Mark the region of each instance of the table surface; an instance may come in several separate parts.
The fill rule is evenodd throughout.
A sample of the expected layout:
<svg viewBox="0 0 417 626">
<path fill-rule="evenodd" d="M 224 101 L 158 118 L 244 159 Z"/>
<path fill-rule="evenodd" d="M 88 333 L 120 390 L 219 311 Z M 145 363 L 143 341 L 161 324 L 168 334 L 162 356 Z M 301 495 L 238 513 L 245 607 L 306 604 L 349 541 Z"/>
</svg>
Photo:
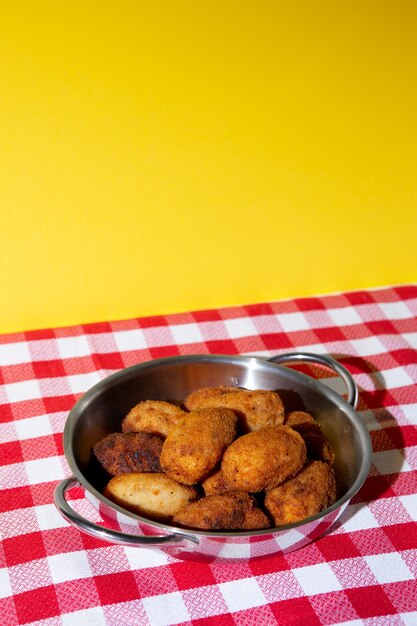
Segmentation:
<svg viewBox="0 0 417 626">
<path fill-rule="evenodd" d="M 401 285 L 361 291 L 164 316 L 0 335 L 0 526 L 2 538 L 0 556 L 0 623 L 4 625 L 27 624 L 77 626 L 149 624 L 247 625 L 251 624 L 409 626 L 417 624 L 417 285 Z M 334 526 L 318 540 L 292 553 L 245 562 L 186 562 L 152 549 L 115 546 L 86 535 L 69 525 L 54 508 L 53 493 L 57 483 L 71 474 L 63 453 L 62 434 L 69 410 L 90 386 L 121 368 L 159 357 L 197 353 L 248 354 L 263 357 L 300 350 L 333 356 L 349 369 L 359 388 L 358 412 L 370 431 L 374 454 L 369 477 Z M 99 521 L 98 511 L 86 501 L 79 487 L 72 498 L 93 521 Z M 337 391 L 343 393 L 341 381 L 327 372 L 314 372 Z"/>
</svg>

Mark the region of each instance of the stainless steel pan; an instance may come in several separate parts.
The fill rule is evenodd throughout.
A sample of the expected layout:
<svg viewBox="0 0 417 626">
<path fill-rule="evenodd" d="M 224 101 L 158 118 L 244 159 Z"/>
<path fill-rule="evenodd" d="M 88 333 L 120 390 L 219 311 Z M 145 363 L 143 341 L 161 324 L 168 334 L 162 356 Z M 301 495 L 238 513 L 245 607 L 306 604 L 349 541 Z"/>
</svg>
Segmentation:
<svg viewBox="0 0 417 626">
<path fill-rule="evenodd" d="M 155 547 L 177 558 L 194 559 L 248 559 L 287 552 L 299 548 L 323 534 L 336 521 L 365 480 L 370 468 L 372 451 L 369 433 L 355 410 L 358 397 L 357 387 L 351 375 L 340 363 L 326 356 L 307 353 L 280 354 L 269 360 L 246 356 L 194 355 L 160 359 L 136 365 L 122 370 L 108 377 L 94 386 L 81 397 L 69 414 L 64 431 L 64 451 L 73 475 L 60 483 L 55 490 L 55 504 L 65 519 L 79 530 L 109 542 L 128 546 Z M 91 454 L 92 447 L 107 434 L 120 430 L 121 420 L 130 409 L 141 400 L 150 399 L 181 401 L 194 389 L 216 385 L 240 386 L 250 389 L 269 389 L 277 391 L 283 399 L 287 410 L 305 410 L 313 414 L 332 444 L 336 456 L 335 469 L 342 495 L 334 505 L 311 518 L 298 523 L 267 530 L 238 532 L 216 532 L 187 530 L 149 520 L 126 510 L 102 496 L 103 477 Z M 309 362 L 327 366 L 340 375 L 347 387 L 347 400 L 322 383 L 283 364 L 295 362 Z M 67 500 L 66 493 L 77 484 L 84 488 L 87 499 L 97 507 L 103 519 L 107 521 L 107 527 L 96 524 L 79 515 Z M 135 532 L 125 532 L 127 523 Z"/>
</svg>

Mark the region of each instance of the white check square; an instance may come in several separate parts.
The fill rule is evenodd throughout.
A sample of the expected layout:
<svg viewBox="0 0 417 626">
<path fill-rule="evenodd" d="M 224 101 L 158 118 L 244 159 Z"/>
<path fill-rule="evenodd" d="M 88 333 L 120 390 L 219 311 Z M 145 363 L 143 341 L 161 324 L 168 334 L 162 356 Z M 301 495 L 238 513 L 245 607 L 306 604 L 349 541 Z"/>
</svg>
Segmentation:
<svg viewBox="0 0 417 626">
<path fill-rule="evenodd" d="M 391 389 L 403 387 L 414 384 L 414 380 L 409 376 L 405 368 L 401 367 L 390 368 L 381 372 L 376 372 L 374 375 L 375 378 L 379 379 L 386 389 Z"/>
<path fill-rule="evenodd" d="M 387 318 L 391 320 L 398 319 L 405 319 L 413 316 L 411 314 L 404 302 L 393 302 L 391 303 L 380 303 L 379 306 L 384 313 Z"/>
<path fill-rule="evenodd" d="M 187 324 L 182 324 L 174 325 L 170 326 L 170 330 L 172 334 L 175 344 L 182 345 L 192 343 L 200 343 L 204 341 L 203 337 L 198 324 L 194 323 Z"/>
<path fill-rule="evenodd" d="M 4 344 L 0 345 L 0 366 L 14 365 L 29 362 L 31 361 L 30 352 L 27 343 L 13 343 L 11 344 Z"/>
<path fill-rule="evenodd" d="M 365 530 L 379 527 L 379 523 L 368 507 L 362 504 L 350 504 L 342 515 L 339 521 L 341 522 L 345 531 L 349 533 L 357 531 Z"/>
<path fill-rule="evenodd" d="M 37 380 L 28 380 L 20 382 L 11 383 L 4 385 L 4 390 L 8 399 L 10 403 L 41 398 L 42 396 Z"/>
<path fill-rule="evenodd" d="M 130 566 L 133 570 L 142 569 L 146 569 L 149 567 L 156 567 L 166 565 L 168 562 L 169 557 L 167 555 L 160 551 L 144 548 L 139 549 L 135 547 L 127 547 L 125 549 L 125 553 Z"/>
<path fill-rule="evenodd" d="M 417 349 L 417 333 L 404 333 L 402 336 L 404 340 L 408 342 L 412 348 Z"/>
<path fill-rule="evenodd" d="M 227 330 L 229 337 L 233 339 L 244 337 L 251 337 L 257 335 L 257 331 L 252 321 L 248 318 L 237 318 L 233 319 L 228 319 L 223 322 Z"/>
<path fill-rule="evenodd" d="M 64 614 L 61 614 L 62 626 L 79 626 L 83 625 L 94 626 L 104 626 L 108 623 L 104 616 L 103 608 L 99 607 L 91 608 Z"/>
<path fill-rule="evenodd" d="M 174 623 L 188 622 L 190 617 L 180 592 L 173 592 L 166 594 L 143 598 L 143 604 L 149 619 L 149 623 L 153 626 L 170 626 Z"/>
<path fill-rule="evenodd" d="M 403 414 L 408 421 L 412 424 L 417 425 L 417 404 L 413 403 L 413 404 L 402 405 L 401 409 Z"/>
<path fill-rule="evenodd" d="M 65 582 L 82 578 L 88 578 L 92 576 L 92 572 L 88 560 L 86 553 L 82 550 L 77 552 L 73 552 L 48 556 L 47 559 L 50 571 L 54 584 Z"/>
<path fill-rule="evenodd" d="M 367 337 L 369 338 L 355 339 L 350 341 L 351 345 L 359 355 L 364 356 L 368 356 L 386 353 L 386 349 L 380 340 L 376 337 Z"/>
<path fill-rule="evenodd" d="M 69 358 L 85 356 L 89 355 L 91 351 L 86 337 L 81 335 L 82 336 L 68 337 L 61 337 L 56 339 L 56 341 L 61 358 Z"/>
<path fill-rule="evenodd" d="M 320 563 L 316 565 L 293 569 L 293 573 L 306 595 L 316 595 L 322 593 L 328 593 L 334 591 L 338 591 L 342 589 L 341 583 L 340 583 L 330 566 L 326 563 Z"/>
<path fill-rule="evenodd" d="M 52 457 L 48 458 L 45 458 L 30 460 L 23 463 L 28 477 L 28 481 L 30 485 L 39 484 L 45 482 L 50 482 L 56 480 L 60 480 L 64 478 L 64 470 L 59 458 L 57 457 Z"/>
<path fill-rule="evenodd" d="M 410 580 L 415 578 L 404 561 L 399 553 L 391 553 L 389 554 L 381 554 L 366 556 L 365 559 L 369 567 L 380 584 L 395 583 L 401 581 Z"/>
<path fill-rule="evenodd" d="M 68 524 L 64 519 L 58 512 L 57 508 L 52 504 L 47 504 L 41 505 L 35 507 L 35 512 L 38 520 L 39 528 L 41 531 L 54 529 L 67 526 Z"/>
<path fill-rule="evenodd" d="M 72 375 L 67 377 L 67 380 L 71 389 L 74 394 L 79 393 L 83 393 L 93 386 L 101 380 L 101 378 L 98 372 L 92 372 L 84 374 Z"/>
<path fill-rule="evenodd" d="M 14 421 L 14 423 L 19 440 L 24 440 L 48 435 L 52 433 L 51 426 L 47 415 L 41 415 Z"/>
<path fill-rule="evenodd" d="M 308 330 L 310 326 L 307 320 L 303 314 L 299 312 L 296 313 L 278 314 L 277 319 L 281 326 L 285 332 Z"/>
<path fill-rule="evenodd" d="M 337 326 L 345 326 L 358 324 L 362 321 L 358 314 L 353 308 L 349 307 L 343 307 L 335 309 L 329 309 L 328 313 Z"/>
<path fill-rule="evenodd" d="M 225 600 L 229 610 L 232 613 L 237 611 L 251 608 L 261 606 L 266 604 L 266 599 L 260 587 L 255 579 L 242 579 L 244 580 L 220 583 L 219 588 Z"/>
<path fill-rule="evenodd" d="M 0 598 L 4 598 L 13 596 L 9 577 L 8 570 L 7 568 L 1 568 L 0 571 Z"/>
<path fill-rule="evenodd" d="M 123 352 L 144 349 L 147 347 L 146 341 L 143 333 L 141 329 L 133 329 L 135 330 L 118 331 L 114 332 L 114 337 L 118 351 Z"/>
</svg>

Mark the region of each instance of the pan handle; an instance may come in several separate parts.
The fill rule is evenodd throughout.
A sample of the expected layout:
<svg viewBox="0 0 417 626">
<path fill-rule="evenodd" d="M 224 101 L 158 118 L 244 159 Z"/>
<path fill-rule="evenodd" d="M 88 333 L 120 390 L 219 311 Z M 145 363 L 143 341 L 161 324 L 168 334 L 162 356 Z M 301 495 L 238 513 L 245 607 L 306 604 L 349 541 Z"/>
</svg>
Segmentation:
<svg viewBox="0 0 417 626">
<path fill-rule="evenodd" d="M 79 515 L 68 503 L 65 496 L 67 491 L 80 484 L 78 480 L 73 476 L 63 480 L 57 485 L 54 495 L 54 503 L 60 513 L 66 521 L 79 530 L 88 534 L 98 539 L 125 546 L 142 547 L 185 546 L 190 542 L 198 544 L 198 539 L 190 535 L 174 534 L 149 536 L 133 535 L 110 529 L 94 523 Z"/>
<path fill-rule="evenodd" d="M 268 360 L 277 364 L 307 362 L 322 365 L 331 369 L 341 377 L 347 388 L 347 401 L 355 410 L 358 400 L 358 388 L 350 372 L 341 364 L 339 362 L 328 356 L 311 353 L 298 352 L 281 354 L 268 359 Z"/>
</svg>

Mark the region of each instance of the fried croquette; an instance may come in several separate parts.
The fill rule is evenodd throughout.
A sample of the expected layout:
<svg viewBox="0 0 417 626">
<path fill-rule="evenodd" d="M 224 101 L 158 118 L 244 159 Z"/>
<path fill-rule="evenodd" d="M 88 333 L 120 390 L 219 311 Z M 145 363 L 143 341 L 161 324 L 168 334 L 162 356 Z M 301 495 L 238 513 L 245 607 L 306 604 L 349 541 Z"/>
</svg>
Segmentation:
<svg viewBox="0 0 417 626">
<path fill-rule="evenodd" d="M 162 473 L 151 474 L 147 473 L 134 472 L 112 478 L 104 490 L 104 495 L 117 504 L 137 514 L 156 520 L 169 520 L 188 503 L 197 497 L 197 492 L 195 488 L 182 485 Z"/>
<path fill-rule="evenodd" d="M 232 442 L 236 435 L 236 427 L 237 417 L 232 410 L 221 408 L 208 408 L 206 409 L 198 409 L 187 414 L 185 418 L 175 425 L 168 435 L 163 445 L 160 458 L 161 467 L 167 475 L 181 483 L 191 485 L 205 478 L 218 464 L 226 447 Z"/>
<path fill-rule="evenodd" d="M 329 441 L 322 432 L 320 426 L 309 413 L 302 411 L 293 411 L 286 416 L 285 423 L 290 426 L 302 436 L 306 444 L 307 452 L 307 457 L 311 460 L 321 460 L 332 465 L 334 460 L 334 455 Z"/>
<path fill-rule="evenodd" d="M 289 426 L 295 429 L 299 426 L 312 425 L 317 424 L 312 416 L 312 415 L 304 411 L 300 411 L 296 410 L 291 412 L 286 415 L 284 423 Z"/>
<path fill-rule="evenodd" d="M 240 390 L 238 387 L 224 386 L 217 386 L 215 387 L 207 387 L 198 389 L 190 393 L 185 399 L 183 403 L 184 407 L 189 411 L 199 408 L 202 402 L 209 398 L 222 395 L 226 393 L 233 393 Z"/>
<path fill-rule="evenodd" d="M 198 408 L 213 407 L 221 407 L 228 408 L 236 412 L 239 418 L 239 427 L 244 433 L 258 430 L 262 428 L 280 425 L 284 420 L 284 406 L 278 394 L 272 391 L 266 390 L 253 390 L 239 389 L 239 390 L 205 398 L 200 404 Z"/>
<path fill-rule="evenodd" d="M 217 469 L 216 471 L 211 474 L 205 479 L 201 482 L 201 486 L 203 489 L 206 496 L 208 495 L 221 494 L 231 490 L 224 479 L 221 469 Z"/>
<path fill-rule="evenodd" d="M 256 505 L 254 498 L 247 493 L 234 491 L 219 495 L 210 495 L 188 504 L 173 517 L 173 524 L 190 528 L 209 530 L 251 530 L 268 528 L 270 524 L 268 517 Z"/>
<path fill-rule="evenodd" d="M 187 414 L 181 408 L 169 402 L 157 400 L 147 400 L 140 402 L 131 409 L 122 422 L 122 432 L 141 431 L 148 432 L 166 437 L 174 425 L 183 418 Z"/>
<path fill-rule="evenodd" d="M 320 461 L 311 461 L 295 476 L 272 490 L 267 492 L 264 503 L 276 526 L 294 523 L 305 519 L 318 513 L 332 505 L 336 499 L 336 483 L 334 471 L 327 463 Z"/>
<path fill-rule="evenodd" d="M 102 466 L 110 475 L 115 476 L 137 471 L 144 472 L 160 472 L 161 470 L 159 461 L 163 443 L 163 439 L 157 435 L 153 435 L 149 433 L 129 432 L 127 433 L 114 433 L 110 434 L 96 444 L 93 449 L 96 457 Z"/>
<path fill-rule="evenodd" d="M 235 440 L 225 451 L 221 465 L 221 470 L 225 481 L 232 490 L 239 490 L 254 493 L 260 492 L 266 489 L 272 489 L 300 470 L 306 462 L 306 446 L 301 436 L 289 426 L 282 425 L 259 430 L 245 434 Z"/>
</svg>

